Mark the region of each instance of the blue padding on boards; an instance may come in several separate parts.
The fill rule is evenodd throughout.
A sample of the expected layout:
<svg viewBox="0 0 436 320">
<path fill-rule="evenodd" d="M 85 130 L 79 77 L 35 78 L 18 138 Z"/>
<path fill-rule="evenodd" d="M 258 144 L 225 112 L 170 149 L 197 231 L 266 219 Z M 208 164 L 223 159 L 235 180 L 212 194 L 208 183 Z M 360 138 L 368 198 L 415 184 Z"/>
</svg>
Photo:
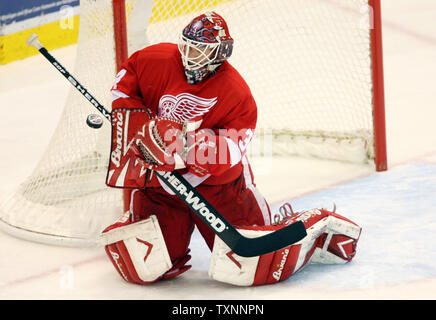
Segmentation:
<svg viewBox="0 0 436 320">
<path fill-rule="evenodd" d="M 80 1 L 78 0 L 9 0 L 11 1 L 2 0 L 0 3 L 0 25 L 7 25 L 16 22 L 22 21 L 31 18 L 58 11 L 65 5 L 74 6 L 78 6 Z"/>
</svg>

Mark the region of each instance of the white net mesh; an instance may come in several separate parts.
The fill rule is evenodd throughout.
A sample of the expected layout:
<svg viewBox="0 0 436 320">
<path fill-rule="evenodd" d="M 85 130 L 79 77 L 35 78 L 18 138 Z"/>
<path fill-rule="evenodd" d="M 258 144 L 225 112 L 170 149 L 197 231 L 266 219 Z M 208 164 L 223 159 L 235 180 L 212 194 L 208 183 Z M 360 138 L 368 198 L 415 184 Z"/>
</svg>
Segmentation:
<svg viewBox="0 0 436 320">
<path fill-rule="evenodd" d="M 198 0 L 134 1 L 126 1 L 128 28 L 129 53 L 147 45 L 165 41 L 176 42 L 179 32 L 194 16 L 211 9 L 222 15 L 228 23 L 235 45 L 230 61 L 244 77 L 251 88 L 259 108 L 257 138 L 251 146 L 254 153 L 298 154 L 366 163 L 373 158 L 372 95 L 370 43 L 366 0 Z M 86 115 L 97 112 L 80 93 L 72 89 L 57 129 L 43 157 L 30 177 L 22 183 L 17 192 L 0 207 L 0 223 L 6 231 L 32 240 L 69 245 L 94 244 L 101 229 L 110 224 L 121 213 L 121 190 L 106 188 L 105 181 L 109 151 L 110 133 L 108 122 L 99 130 L 90 129 L 85 123 Z M 72 73 L 103 105 L 110 109 L 110 89 L 115 73 L 115 63 L 112 8 L 111 0 L 82 0 L 80 10 L 80 29 L 76 66 Z"/>
</svg>

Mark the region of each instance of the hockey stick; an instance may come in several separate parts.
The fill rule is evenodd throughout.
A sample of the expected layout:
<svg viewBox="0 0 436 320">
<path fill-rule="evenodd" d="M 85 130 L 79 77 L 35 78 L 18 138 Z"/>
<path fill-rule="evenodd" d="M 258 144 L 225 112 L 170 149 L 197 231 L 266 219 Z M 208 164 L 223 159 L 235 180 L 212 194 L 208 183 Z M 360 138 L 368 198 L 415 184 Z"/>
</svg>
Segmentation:
<svg viewBox="0 0 436 320">
<path fill-rule="evenodd" d="M 306 236 L 306 230 L 303 223 L 299 221 L 263 236 L 252 238 L 245 237 L 240 233 L 177 171 L 169 172 L 155 171 L 161 180 L 222 240 L 239 256 L 248 257 L 258 256 L 278 250 L 301 240 Z M 63 67 L 47 50 L 38 40 L 37 34 L 32 34 L 26 42 L 30 46 L 35 47 L 64 77 L 96 107 L 105 117 L 109 121 L 111 121 L 111 113 L 102 105 Z"/>
</svg>

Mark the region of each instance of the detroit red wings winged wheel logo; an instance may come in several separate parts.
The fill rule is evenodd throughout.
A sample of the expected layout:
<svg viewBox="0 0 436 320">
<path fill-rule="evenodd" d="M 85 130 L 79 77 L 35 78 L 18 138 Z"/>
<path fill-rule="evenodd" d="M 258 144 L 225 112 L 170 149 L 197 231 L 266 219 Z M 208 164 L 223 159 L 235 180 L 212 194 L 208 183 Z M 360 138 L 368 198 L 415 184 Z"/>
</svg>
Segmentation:
<svg viewBox="0 0 436 320">
<path fill-rule="evenodd" d="M 159 102 L 159 116 L 182 121 L 182 122 L 190 120 L 201 116 L 208 112 L 217 102 L 217 97 L 209 99 L 200 97 L 187 93 L 182 93 L 175 96 L 169 94 L 162 96 Z"/>
</svg>

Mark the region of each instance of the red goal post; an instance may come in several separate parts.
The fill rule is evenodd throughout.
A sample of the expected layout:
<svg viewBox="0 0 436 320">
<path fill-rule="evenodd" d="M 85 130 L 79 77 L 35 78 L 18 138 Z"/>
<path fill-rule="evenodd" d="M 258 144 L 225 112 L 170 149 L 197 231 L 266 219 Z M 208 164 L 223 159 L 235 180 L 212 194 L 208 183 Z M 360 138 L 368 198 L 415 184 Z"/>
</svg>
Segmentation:
<svg viewBox="0 0 436 320">
<path fill-rule="evenodd" d="M 369 8 L 372 9 L 372 19 L 373 24 L 370 31 L 371 35 L 372 69 L 374 106 L 373 107 L 375 152 L 374 162 L 377 171 L 384 171 L 388 169 L 387 162 L 386 135 L 385 114 L 385 103 L 384 80 L 383 55 L 382 34 L 381 0 L 369 0 Z"/>
</svg>

